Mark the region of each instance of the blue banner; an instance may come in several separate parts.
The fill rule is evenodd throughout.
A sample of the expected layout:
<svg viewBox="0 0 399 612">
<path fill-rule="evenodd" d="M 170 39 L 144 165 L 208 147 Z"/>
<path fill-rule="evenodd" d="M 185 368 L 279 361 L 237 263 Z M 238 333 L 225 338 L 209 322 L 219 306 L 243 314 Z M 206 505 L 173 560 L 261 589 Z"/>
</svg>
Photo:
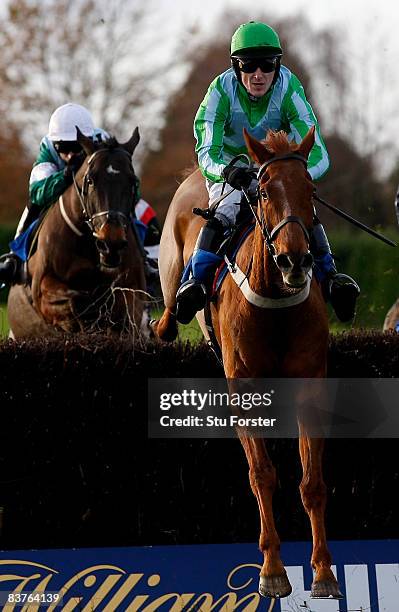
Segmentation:
<svg viewBox="0 0 399 612">
<path fill-rule="evenodd" d="M 261 598 L 257 590 L 262 557 L 255 544 L 228 544 L 220 545 L 166 546 L 59 550 L 5 551 L 0 552 L 0 586 L 2 610 L 63 610 L 69 612 L 74 610 L 115 612 L 192 611 L 244 611 L 269 610 L 270 600 Z M 338 577 L 345 600 L 316 600 L 309 598 L 312 575 L 310 565 L 311 543 L 283 543 L 281 552 L 293 590 L 289 597 L 275 603 L 273 612 L 309 611 L 314 612 L 342 612 L 350 610 L 371 610 L 375 612 L 399 612 L 399 540 L 382 541 L 361 541 L 329 542 L 334 561 L 333 571 Z M 18 602 L 18 594 L 34 593 L 48 594 L 47 602 L 32 599 Z"/>
</svg>

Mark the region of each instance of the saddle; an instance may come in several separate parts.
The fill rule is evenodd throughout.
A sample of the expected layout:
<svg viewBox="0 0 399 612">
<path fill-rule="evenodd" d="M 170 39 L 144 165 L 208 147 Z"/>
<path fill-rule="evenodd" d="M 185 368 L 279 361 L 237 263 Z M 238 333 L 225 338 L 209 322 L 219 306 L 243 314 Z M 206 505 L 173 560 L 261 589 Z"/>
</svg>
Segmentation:
<svg viewBox="0 0 399 612">
<path fill-rule="evenodd" d="M 19 236 L 9 243 L 10 249 L 24 262 L 26 262 L 36 249 L 37 243 L 35 239 L 38 234 L 40 223 L 40 218 L 38 218 L 29 225 Z"/>
</svg>

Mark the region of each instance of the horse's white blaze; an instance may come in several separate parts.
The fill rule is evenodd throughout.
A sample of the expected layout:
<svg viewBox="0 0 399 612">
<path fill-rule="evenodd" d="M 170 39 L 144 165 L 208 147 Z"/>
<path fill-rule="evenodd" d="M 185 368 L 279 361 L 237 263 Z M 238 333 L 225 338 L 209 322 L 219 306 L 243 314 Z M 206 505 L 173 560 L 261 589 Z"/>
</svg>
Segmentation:
<svg viewBox="0 0 399 612">
<path fill-rule="evenodd" d="M 107 173 L 112 174 L 120 174 L 120 170 L 115 170 L 111 163 L 106 169 Z"/>
</svg>

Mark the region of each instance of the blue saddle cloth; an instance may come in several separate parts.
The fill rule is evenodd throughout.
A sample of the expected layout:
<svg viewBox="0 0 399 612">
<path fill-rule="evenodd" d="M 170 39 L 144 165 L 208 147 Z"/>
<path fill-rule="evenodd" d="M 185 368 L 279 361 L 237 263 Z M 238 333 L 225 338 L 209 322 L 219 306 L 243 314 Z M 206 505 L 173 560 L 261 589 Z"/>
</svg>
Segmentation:
<svg viewBox="0 0 399 612">
<path fill-rule="evenodd" d="M 18 256 L 21 260 L 25 262 L 28 258 L 30 245 L 35 231 L 41 219 L 37 219 L 33 221 L 25 231 L 12 241 L 9 244 L 10 250 Z"/>
</svg>

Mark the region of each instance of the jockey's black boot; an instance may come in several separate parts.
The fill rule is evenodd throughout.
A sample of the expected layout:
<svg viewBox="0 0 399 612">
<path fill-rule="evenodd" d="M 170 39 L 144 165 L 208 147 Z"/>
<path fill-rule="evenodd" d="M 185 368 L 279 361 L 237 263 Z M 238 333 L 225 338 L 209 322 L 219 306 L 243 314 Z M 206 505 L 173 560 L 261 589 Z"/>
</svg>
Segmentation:
<svg viewBox="0 0 399 612">
<path fill-rule="evenodd" d="M 0 256 L 0 289 L 6 284 L 11 284 L 15 281 L 17 281 L 17 277 L 20 270 L 22 261 L 13 251 Z M 29 226 L 34 220 L 38 218 L 40 211 L 40 207 L 33 205 L 28 205 L 24 210 L 19 221 L 14 240 L 26 231 Z"/>
<path fill-rule="evenodd" d="M 21 261 L 18 256 L 13 253 L 14 252 L 10 252 L 5 254 L 0 257 L 0 286 L 3 286 L 5 284 L 11 284 L 16 278 L 19 268 Z"/>
<path fill-rule="evenodd" d="M 338 273 L 336 267 L 331 251 L 327 236 L 321 223 L 316 218 L 312 234 L 310 249 L 314 257 L 316 266 L 323 275 L 322 284 L 325 295 L 330 302 L 338 319 L 342 322 L 346 322 L 350 321 L 354 318 L 356 311 L 356 301 L 360 293 L 360 289 L 356 281 L 346 274 Z"/>
<path fill-rule="evenodd" d="M 177 306 L 176 311 L 176 317 L 177 321 L 183 324 L 187 324 L 192 320 L 196 313 L 204 308 L 208 296 L 210 292 L 214 274 L 218 265 L 222 262 L 222 257 L 219 250 L 224 240 L 224 226 L 217 217 L 213 217 L 201 228 L 192 257 L 192 277 L 181 285 L 176 295 Z"/>
</svg>

